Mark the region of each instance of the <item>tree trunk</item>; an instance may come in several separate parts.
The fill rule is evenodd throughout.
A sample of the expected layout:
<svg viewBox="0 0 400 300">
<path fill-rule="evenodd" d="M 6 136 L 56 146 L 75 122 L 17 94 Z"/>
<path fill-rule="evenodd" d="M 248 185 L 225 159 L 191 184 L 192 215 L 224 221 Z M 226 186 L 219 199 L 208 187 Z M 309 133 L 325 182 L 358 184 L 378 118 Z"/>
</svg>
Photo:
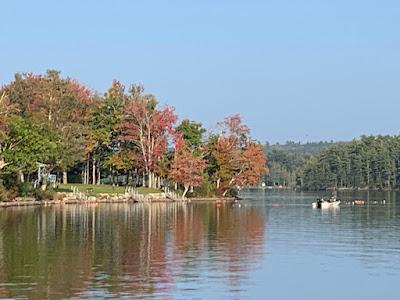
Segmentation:
<svg viewBox="0 0 400 300">
<path fill-rule="evenodd" d="M 25 182 L 24 173 L 22 171 L 18 171 L 18 179 L 19 183 L 23 183 Z"/>
<path fill-rule="evenodd" d="M 153 173 L 149 172 L 148 179 L 148 187 L 151 188 L 152 188 L 153 181 L 152 174 Z"/>
<path fill-rule="evenodd" d="M 184 191 L 182 195 L 182 200 L 184 200 L 187 193 L 189 189 L 189 185 L 184 185 Z"/>
<path fill-rule="evenodd" d="M 157 179 L 155 173 L 152 173 L 152 188 L 156 188 L 157 186 Z"/>
<path fill-rule="evenodd" d="M 92 163 L 92 184 L 95 185 L 96 183 L 96 160 L 93 156 Z"/>
<path fill-rule="evenodd" d="M 81 180 L 82 184 L 85 184 L 86 178 L 85 169 L 83 168 L 81 172 Z"/>
<path fill-rule="evenodd" d="M 97 163 L 97 184 L 100 185 L 101 183 L 101 173 L 100 164 L 100 160 L 98 160 Z"/>
<path fill-rule="evenodd" d="M 68 171 L 63 171 L 63 173 L 62 180 L 63 184 L 67 184 L 68 183 L 67 172 Z"/>
<path fill-rule="evenodd" d="M 4 168 L 8 163 L 7 164 L 3 158 L 1 159 L 0 160 L 0 170 Z"/>
<path fill-rule="evenodd" d="M 145 187 L 146 185 L 146 177 L 144 172 L 143 171 L 142 180 L 142 186 Z"/>
<path fill-rule="evenodd" d="M 47 189 L 47 180 L 43 180 L 41 186 L 41 190 L 44 191 Z"/>
<path fill-rule="evenodd" d="M 160 177 L 158 177 L 157 186 L 158 189 L 161 189 L 162 182 L 162 178 Z"/>
<path fill-rule="evenodd" d="M 41 180 L 42 178 L 41 183 L 41 190 L 44 191 L 47 189 L 47 181 L 48 173 L 46 172 L 47 173 L 43 173 L 41 177 L 42 177 Z"/>
<path fill-rule="evenodd" d="M 85 184 L 89 184 L 89 179 L 90 175 L 89 177 L 90 171 L 90 154 L 88 154 L 88 156 L 86 164 L 86 177 Z"/>
</svg>

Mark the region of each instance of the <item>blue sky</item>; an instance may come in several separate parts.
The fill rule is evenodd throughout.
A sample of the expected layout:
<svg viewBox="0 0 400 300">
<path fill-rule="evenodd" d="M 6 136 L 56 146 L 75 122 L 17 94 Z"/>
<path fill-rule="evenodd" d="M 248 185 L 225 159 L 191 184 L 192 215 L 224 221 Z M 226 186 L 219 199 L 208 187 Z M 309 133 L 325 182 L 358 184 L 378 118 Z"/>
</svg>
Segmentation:
<svg viewBox="0 0 400 300">
<path fill-rule="evenodd" d="M 11 81 L 15 72 L 30 72 L 41 73 L 48 69 L 60 69 L 64 76 L 71 76 L 102 93 L 109 87 L 113 79 L 119 79 L 126 85 L 133 83 L 142 83 L 148 92 L 155 94 L 161 102 L 173 105 L 181 117 L 195 119 L 210 127 L 228 114 L 239 113 L 251 128 L 255 137 L 261 141 L 280 141 L 348 140 L 363 134 L 398 134 L 400 105 L 400 1 L 338 0 L 334 1 L 314 0 L 290 0 L 262 1 L 251 0 L 151 1 L 117 0 L 21 1 L 15 0 L 2 3 L 0 30 L 0 84 Z"/>
</svg>

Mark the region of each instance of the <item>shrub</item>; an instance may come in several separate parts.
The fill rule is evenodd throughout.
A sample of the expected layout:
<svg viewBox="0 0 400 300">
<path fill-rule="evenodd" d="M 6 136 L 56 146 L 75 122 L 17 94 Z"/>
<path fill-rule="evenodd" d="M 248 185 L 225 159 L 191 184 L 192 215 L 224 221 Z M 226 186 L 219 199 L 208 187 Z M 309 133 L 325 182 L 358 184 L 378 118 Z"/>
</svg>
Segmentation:
<svg viewBox="0 0 400 300">
<path fill-rule="evenodd" d="M 15 199 L 18 195 L 18 190 L 15 188 L 11 188 L 13 189 L 6 190 L 5 193 L 5 197 L 4 201 L 11 201 Z"/>
<path fill-rule="evenodd" d="M 1 181 L 0 183 L 0 201 L 6 201 L 7 199 L 7 194 L 5 189 Z"/>
<path fill-rule="evenodd" d="M 17 188 L 18 188 L 18 196 L 24 197 L 31 196 L 32 196 L 34 188 L 32 184 L 28 182 L 24 182 L 24 183 L 19 184 Z"/>
<path fill-rule="evenodd" d="M 227 194 L 228 195 L 232 197 L 238 197 L 239 191 L 235 188 L 231 188 Z"/>
<path fill-rule="evenodd" d="M 188 197 L 207 197 L 207 198 L 211 197 L 215 197 L 216 193 L 216 189 L 215 185 L 209 178 L 208 174 L 206 172 L 203 176 L 203 180 L 202 185 L 194 189 L 194 192 L 188 194 Z"/>
<path fill-rule="evenodd" d="M 39 201 L 44 200 L 53 200 L 53 197 L 55 192 L 51 189 L 44 191 L 43 191 L 39 189 L 35 189 L 33 192 L 33 197 L 34 195 L 35 199 Z"/>
</svg>

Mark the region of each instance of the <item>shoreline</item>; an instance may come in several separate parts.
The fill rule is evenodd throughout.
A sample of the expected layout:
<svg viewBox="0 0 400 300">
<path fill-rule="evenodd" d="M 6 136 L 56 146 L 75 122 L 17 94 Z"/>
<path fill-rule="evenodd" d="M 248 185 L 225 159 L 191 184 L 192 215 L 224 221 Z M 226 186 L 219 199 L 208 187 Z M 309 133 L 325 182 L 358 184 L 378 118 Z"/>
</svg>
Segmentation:
<svg viewBox="0 0 400 300">
<path fill-rule="evenodd" d="M 388 192 L 399 192 L 400 188 L 367 188 L 361 187 L 351 188 L 353 187 L 345 188 L 342 187 L 338 188 L 333 188 L 335 187 L 318 190 L 315 190 L 303 189 L 296 187 L 288 187 L 284 186 L 286 187 L 274 187 L 254 188 L 250 188 L 250 190 L 253 189 L 257 189 L 272 190 L 276 191 L 277 190 L 289 190 L 301 192 L 324 192 L 331 191 L 336 189 L 339 192 L 346 192 L 350 191 L 355 192 L 359 191 L 364 192 L 373 192 L 377 191 Z"/>
<path fill-rule="evenodd" d="M 30 200 L 23 200 L 23 198 L 19 198 L 21 200 L 5 201 L 0 202 L 0 208 L 15 207 L 38 206 L 66 205 L 77 204 L 113 204 L 128 203 L 132 204 L 137 203 L 168 203 L 179 202 L 183 203 L 198 202 L 212 202 L 219 203 L 234 202 L 238 200 L 237 198 L 229 197 L 225 198 L 217 197 L 206 198 L 206 197 L 193 198 L 189 198 L 182 200 L 174 200 L 166 198 L 149 199 L 140 201 L 134 199 L 130 196 L 126 197 L 114 198 L 97 198 L 92 196 L 87 199 L 69 199 L 69 198 L 58 200 L 34 200 L 28 197 L 26 198 Z"/>
</svg>

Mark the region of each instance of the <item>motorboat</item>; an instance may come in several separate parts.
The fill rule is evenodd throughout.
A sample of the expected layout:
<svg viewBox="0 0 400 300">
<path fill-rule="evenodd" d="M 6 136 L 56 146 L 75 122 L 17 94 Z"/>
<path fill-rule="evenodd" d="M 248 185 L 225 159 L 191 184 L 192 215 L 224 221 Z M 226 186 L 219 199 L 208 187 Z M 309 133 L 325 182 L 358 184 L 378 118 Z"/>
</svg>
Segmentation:
<svg viewBox="0 0 400 300">
<path fill-rule="evenodd" d="M 313 202 L 312 205 L 313 208 L 321 208 L 321 209 L 338 207 L 340 205 L 341 201 L 337 199 L 335 198 L 337 197 L 332 197 L 328 199 L 327 200 L 323 198 L 317 200 L 317 202 Z"/>
</svg>

